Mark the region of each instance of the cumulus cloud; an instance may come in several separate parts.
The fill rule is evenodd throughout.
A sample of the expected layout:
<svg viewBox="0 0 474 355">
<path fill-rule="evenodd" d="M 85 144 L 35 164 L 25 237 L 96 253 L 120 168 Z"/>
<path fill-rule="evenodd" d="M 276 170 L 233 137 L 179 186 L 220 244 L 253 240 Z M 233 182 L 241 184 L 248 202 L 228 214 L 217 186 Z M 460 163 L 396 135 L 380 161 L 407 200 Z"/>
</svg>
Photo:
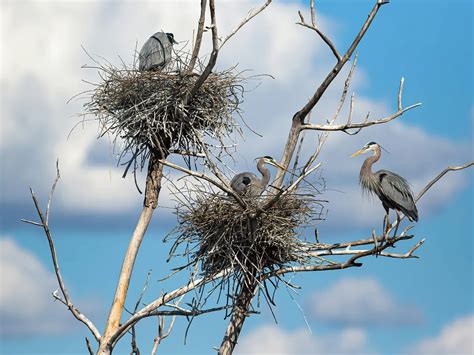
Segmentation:
<svg viewBox="0 0 474 355">
<path fill-rule="evenodd" d="M 413 354 L 439 354 L 464 355 L 473 354 L 474 350 L 474 315 L 467 315 L 467 316 L 460 318 L 445 326 L 437 336 L 420 341 L 419 343 L 412 347 L 410 352 Z"/>
<path fill-rule="evenodd" d="M 332 333 L 316 336 L 309 333 L 308 329 L 304 328 L 300 328 L 292 331 L 288 331 L 275 325 L 265 325 L 242 337 L 235 350 L 237 354 L 272 354 L 287 355 L 310 354 L 361 354 L 370 352 L 367 340 L 367 334 L 364 330 L 357 328 L 348 328 L 336 333 Z"/>
<path fill-rule="evenodd" d="M 157 6 L 151 2 L 133 3 L 128 1 L 112 7 L 109 2 L 75 3 L 26 1 L 21 3 L 11 2 L 2 5 L 2 68 L 0 79 L 2 100 L 0 153 L 8 159 L 1 159 L 2 179 L 2 199 L 6 202 L 30 203 L 26 187 L 30 185 L 37 191 L 47 191 L 55 175 L 54 162 L 59 156 L 63 177 L 58 188 L 57 198 L 61 208 L 70 213 L 122 213 L 136 209 L 142 198 L 135 189 L 132 174 L 122 180 L 122 167 L 117 168 L 107 140 L 103 144 L 95 142 L 97 123 L 87 123 L 74 131 L 69 139 L 65 137 L 78 118 L 70 116 L 81 111 L 81 102 L 65 103 L 73 95 L 91 87 L 80 80 L 97 81 L 95 70 L 80 70 L 81 64 L 92 63 L 81 48 L 81 43 L 92 55 L 100 55 L 118 64 L 120 55 L 127 62 L 131 62 L 135 44 L 141 45 L 157 28 L 172 32 L 183 45 L 190 38 L 198 17 L 198 6 L 183 6 L 177 2 L 165 2 Z M 254 69 L 254 73 L 269 73 L 276 79 L 262 79 L 262 84 L 245 96 L 244 117 L 250 126 L 264 135 L 263 139 L 249 133 L 234 156 L 238 162 L 233 168 L 237 171 L 255 171 L 254 159 L 256 155 L 267 154 L 280 157 L 293 113 L 302 106 L 335 60 L 322 41 L 315 40 L 314 34 L 294 25 L 298 8 L 295 4 L 279 4 L 275 3 L 240 31 L 221 51 L 218 66 L 224 68 L 238 63 L 240 69 Z M 353 137 L 335 133 L 331 136 L 321 157 L 328 190 L 323 198 L 330 199 L 327 227 L 366 227 L 374 224 L 374 216 L 384 215 L 379 202 L 363 200 L 358 187 L 357 176 L 361 161 L 348 159 L 351 152 L 370 139 L 378 141 L 393 153 L 389 156 L 384 154 L 380 167 L 394 170 L 409 179 L 417 190 L 445 165 L 463 161 L 466 145 L 441 139 L 400 121 L 383 127 L 370 128 Z M 421 219 L 440 206 L 455 192 L 463 188 L 468 179 L 462 174 L 454 174 L 434 188 L 429 197 L 420 206 Z M 245 15 L 254 2 L 220 3 L 218 10 L 220 33 L 225 34 L 232 30 Z M 328 90 L 313 117 L 314 122 L 324 122 L 332 113 L 337 104 L 344 79 L 342 74 Z M 363 118 L 368 110 L 374 118 L 386 115 L 392 110 L 388 103 L 357 94 L 354 118 Z M 362 55 L 353 82 L 353 91 L 370 84 L 369 75 L 364 72 Z M 323 16 L 317 18 L 322 27 L 330 33 L 337 26 Z M 210 51 L 209 33 L 205 33 L 203 53 Z M 413 159 L 406 159 L 414 152 L 424 159 L 421 163 Z M 316 134 L 310 131 L 306 143 L 316 142 Z M 172 204 L 169 196 L 163 196 L 162 202 L 166 205 Z M 143 173 L 138 179 L 143 187 Z M 96 159 L 109 155 L 111 159 Z M 6 28 L 16 28 L 13 33 Z"/>
<path fill-rule="evenodd" d="M 420 310 L 413 305 L 405 304 L 397 300 L 376 280 L 369 278 L 343 278 L 327 288 L 326 290 L 316 292 L 309 298 L 308 307 L 311 314 L 322 321 L 340 325 L 362 326 L 379 325 L 393 326 L 394 325 L 408 325 L 419 324 L 422 320 L 422 316 Z"/>
<path fill-rule="evenodd" d="M 45 266 L 30 252 L 20 247 L 13 239 L 6 237 L 1 237 L 0 243 L 0 336 L 4 337 L 38 335 L 62 334 L 72 330 L 76 323 L 64 307 L 58 302 L 54 302 L 50 293 L 58 288 L 54 275 L 46 270 Z"/>
</svg>

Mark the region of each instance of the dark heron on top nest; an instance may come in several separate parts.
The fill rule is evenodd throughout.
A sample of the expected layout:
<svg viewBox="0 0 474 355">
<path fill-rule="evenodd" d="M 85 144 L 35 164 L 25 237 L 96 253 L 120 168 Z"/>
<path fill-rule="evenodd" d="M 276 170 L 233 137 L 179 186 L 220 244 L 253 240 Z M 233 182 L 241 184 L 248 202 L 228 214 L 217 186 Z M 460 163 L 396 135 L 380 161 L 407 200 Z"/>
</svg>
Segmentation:
<svg viewBox="0 0 474 355">
<path fill-rule="evenodd" d="M 235 175 L 230 184 L 232 188 L 237 194 L 242 195 L 256 197 L 262 194 L 269 182 L 270 178 L 270 174 L 269 170 L 264 167 L 266 163 L 274 166 L 283 169 L 283 167 L 275 161 L 272 157 L 268 156 L 258 158 L 257 169 L 262 175 L 262 179 L 261 180 L 254 174 L 250 172 L 245 172 Z"/>
<path fill-rule="evenodd" d="M 139 70 L 144 71 L 161 70 L 170 62 L 172 54 L 172 46 L 177 43 L 174 39 L 174 35 L 171 33 L 157 32 L 150 37 L 145 43 L 141 49 L 139 55 Z"/>
<path fill-rule="evenodd" d="M 389 228 L 389 209 L 395 210 L 399 219 L 398 211 L 400 211 L 411 221 L 418 221 L 418 212 L 414 200 L 413 194 L 407 181 L 402 177 L 390 171 L 384 170 L 380 170 L 374 173 L 372 171 L 372 165 L 380 159 L 381 155 L 381 148 L 376 142 L 371 142 L 366 144 L 363 148 L 351 155 L 351 158 L 367 152 L 372 151 L 374 154 L 366 159 L 363 164 L 360 171 L 360 183 L 363 189 L 368 192 L 377 195 L 381 201 L 386 212 L 384 220 L 384 234 L 385 232 L 385 226 Z"/>
</svg>

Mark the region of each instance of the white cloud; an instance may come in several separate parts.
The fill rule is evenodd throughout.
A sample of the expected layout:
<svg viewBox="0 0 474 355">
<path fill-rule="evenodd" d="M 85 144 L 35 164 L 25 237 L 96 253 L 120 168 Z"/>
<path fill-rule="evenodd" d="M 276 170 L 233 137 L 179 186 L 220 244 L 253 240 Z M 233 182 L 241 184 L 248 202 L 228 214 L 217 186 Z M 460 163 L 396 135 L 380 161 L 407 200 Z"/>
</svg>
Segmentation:
<svg viewBox="0 0 474 355">
<path fill-rule="evenodd" d="M 54 177 L 54 161 L 59 157 L 63 177 L 58 188 L 57 198 L 61 208 L 67 211 L 109 213 L 132 211 L 140 205 L 142 197 L 135 190 L 132 174 L 122 180 L 122 167 L 114 167 L 114 161 L 90 163 L 91 154 L 105 155 L 110 149 L 108 145 L 95 143 L 97 128 L 95 123 L 86 123 L 84 130 L 76 129 L 67 141 L 65 137 L 78 118 L 67 118 L 81 110 L 81 102 L 65 103 L 75 93 L 91 88 L 80 79 L 97 81 L 95 70 L 81 70 L 80 65 L 92 62 L 79 46 L 83 45 L 90 53 L 100 55 L 118 64 L 120 55 L 127 62 L 131 61 L 135 43 L 141 44 L 157 27 L 175 33 L 175 38 L 184 42 L 190 38 L 198 17 L 198 6 L 183 6 L 177 2 L 155 3 L 142 1 L 139 6 L 132 2 L 125 2 L 113 7 L 109 2 L 75 3 L 23 1 L 2 4 L 2 66 L 0 78 L 2 100 L 0 134 L 0 152 L 7 158 L 0 161 L 2 172 L 2 197 L 6 202 L 29 201 L 27 186 L 31 185 L 38 191 L 47 192 Z M 239 63 L 239 69 L 253 68 L 255 74 L 266 73 L 274 75 L 275 79 L 264 79 L 261 86 L 246 95 L 244 107 L 246 120 L 251 127 L 264 134 L 263 140 L 250 133 L 235 156 L 238 161 L 235 171 L 255 170 L 253 159 L 258 155 L 267 154 L 279 157 L 286 138 L 292 115 L 308 98 L 334 62 L 334 58 L 322 41 L 315 39 L 314 33 L 294 25 L 299 7 L 294 4 L 279 4 L 275 3 L 240 31 L 222 50 L 218 65 L 222 68 Z M 327 226 L 332 228 L 350 226 L 369 227 L 382 221 L 383 211 L 378 201 L 369 202 L 363 199 L 358 187 L 357 176 L 361 161 L 348 159 L 350 153 L 368 140 L 377 140 L 393 152 L 391 156 L 385 155 L 378 166 L 393 170 L 408 178 L 417 190 L 444 166 L 455 162 L 455 157 L 468 150 L 466 146 L 432 136 L 421 130 L 402 123 L 394 123 L 382 127 L 371 128 L 354 137 L 336 133 L 331 136 L 321 158 L 328 187 L 344 193 L 328 192 L 324 197 L 330 200 Z M 457 172 L 435 187 L 426 200 L 420 204 L 420 219 L 440 206 L 466 184 L 467 178 Z M 232 30 L 255 2 L 222 2 L 218 7 L 219 32 L 223 35 Z M 313 117 L 314 122 L 325 121 L 332 113 L 337 104 L 344 79 L 342 74 L 328 90 Z M 355 117 L 361 118 L 370 110 L 373 117 L 390 113 L 389 105 L 357 94 Z M 363 55 L 361 55 L 351 91 L 370 84 L 369 77 L 363 70 Z M 319 15 L 320 25 L 330 32 L 338 25 Z M 205 36 L 203 54 L 209 51 L 209 31 Z M 307 143 L 316 142 L 315 132 L 308 134 Z M 415 151 L 423 160 L 406 159 Z"/>
<path fill-rule="evenodd" d="M 53 274 L 47 271 L 44 265 L 33 254 L 19 246 L 13 239 L 6 237 L 1 237 L 0 243 L 0 337 L 54 334 L 62 334 L 69 331 L 75 326 L 76 322 L 63 305 L 53 300 L 51 293 L 57 289 L 57 283 Z"/>
<path fill-rule="evenodd" d="M 265 325 L 242 337 L 236 347 L 235 354 L 270 354 L 287 355 L 310 354 L 361 354 L 370 352 L 367 340 L 367 332 L 358 328 L 347 328 L 335 333 L 328 333 L 321 335 L 311 335 L 308 329 L 304 328 L 300 328 L 292 331 L 287 331 L 282 328 L 275 325 Z"/>
<path fill-rule="evenodd" d="M 392 295 L 376 280 L 369 278 L 343 278 L 327 288 L 325 291 L 318 291 L 311 295 L 308 302 L 308 307 L 312 315 L 324 322 L 347 325 L 354 325 L 358 326 L 367 325 L 403 325 L 418 324 L 423 320 L 420 311 L 412 305 L 404 304 L 394 299 Z"/>
<path fill-rule="evenodd" d="M 418 354 L 422 355 L 427 354 L 439 354 L 464 355 L 473 354 L 474 350 L 474 315 L 467 315 L 467 316 L 460 318 L 445 326 L 437 336 L 420 341 L 419 343 L 412 347 L 411 352 L 413 354 Z"/>
</svg>

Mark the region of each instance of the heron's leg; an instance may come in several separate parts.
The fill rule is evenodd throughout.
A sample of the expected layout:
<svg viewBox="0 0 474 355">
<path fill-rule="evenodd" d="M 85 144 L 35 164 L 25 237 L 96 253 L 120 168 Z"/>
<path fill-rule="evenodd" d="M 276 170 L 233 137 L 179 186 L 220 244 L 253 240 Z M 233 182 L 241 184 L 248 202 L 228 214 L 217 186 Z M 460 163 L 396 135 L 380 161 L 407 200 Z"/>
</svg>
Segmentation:
<svg viewBox="0 0 474 355">
<path fill-rule="evenodd" d="M 389 223 L 389 212 L 387 209 L 383 221 L 382 236 L 382 240 L 380 244 L 380 248 L 386 242 L 387 238 L 387 231 L 390 224 Z M 376 252 L 376 256 L 380 254 L 381 253 L 381 249 L 377 254 Z"/>
<path fill-rule="evenodd" d="M 388 232 L 390 228 L 391 225 L 390 220 L 389 212 L 388 210 L 385 216 L 384 223 L 385 225 L 383 235 L 383 241 L 386 242 L 388 238 Z"/>
<path fill-rule="evenodd" d="M 397 234 L 401 220 L 401 217 L 398 211 L 396 209 L 397 221 L 397 222 L 394 233 L 392 237 L 393 238 L 394 238 L 398 235 Z"/>
</svg>

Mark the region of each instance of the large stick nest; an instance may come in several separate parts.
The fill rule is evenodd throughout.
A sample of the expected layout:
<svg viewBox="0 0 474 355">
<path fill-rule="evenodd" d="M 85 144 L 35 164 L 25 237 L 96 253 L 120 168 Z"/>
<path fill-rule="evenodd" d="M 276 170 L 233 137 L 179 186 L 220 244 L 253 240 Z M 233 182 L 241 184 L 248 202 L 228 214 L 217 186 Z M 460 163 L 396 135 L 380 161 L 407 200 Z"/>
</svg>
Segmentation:
<svg viewBox="0 0 474 355">
<path fill-rule="evenodd" d="M 200 88 L 190 100 L 186 99 L 203 69 L 203 65 L 198 63 L 198 68 L 193 72 L 189 71 L 185 62 L 186 53 L 177 53 L 172 62 L 162 71 L 148 71 L 142 72 L 125 65 L 120 68 L 108 63 L 94 68 L 98 69 L 100 80 L 88 94 L 88 100 L 84 106 L 85 114 L 92 114 L 99 120 L 101 128 L 100 136 L 110 133 L 114 138 L 114 143 L 117 139 L 122 140 L 120 160 L 125 160 L 128 168 L 133 162 L 142 169 L 150 151 L 157 151 L 166 156 L 170 150 L 190 152 L 199 152 L 203 150 L 202 144 L 209 144 L 209 138 L 218 142 L 214 145 L 222 147 L 230 139 L 241 132 L 235 116 L 240 114 L 239 108 L 244 90 L 243 83 L 245 79 L 233 68 L 223 71 L 211 73 Z"/>
<path fill-rule="evenodd" d="M 199 190 L 180 199 L 176 212 L 178 219 L 178 227 L 166 238 L 174 240 L 170 256 L 186 256 L 189 262 L 186 266 L 200 269 L 203 276 L 209 277 L 225 270 L 227 279 L 234 279 L 239 285 L 244 278 L 252 277 L 293 264 L 306 264 L 313 260 L 311 243 L 304 238 L 303 233 L 321 217 L 322 209 L 321 202 L 312 194 L 302 194 L 292 193 L 281 196 L 267 208 L 269 202 L 274 196 L 267 195 L 256 198 L 244 198 L 245 208 L 238 204 L 233 197 L 207 191 Z M 182 195 L 187 193 L 180 191 Z"/>
</svg>

